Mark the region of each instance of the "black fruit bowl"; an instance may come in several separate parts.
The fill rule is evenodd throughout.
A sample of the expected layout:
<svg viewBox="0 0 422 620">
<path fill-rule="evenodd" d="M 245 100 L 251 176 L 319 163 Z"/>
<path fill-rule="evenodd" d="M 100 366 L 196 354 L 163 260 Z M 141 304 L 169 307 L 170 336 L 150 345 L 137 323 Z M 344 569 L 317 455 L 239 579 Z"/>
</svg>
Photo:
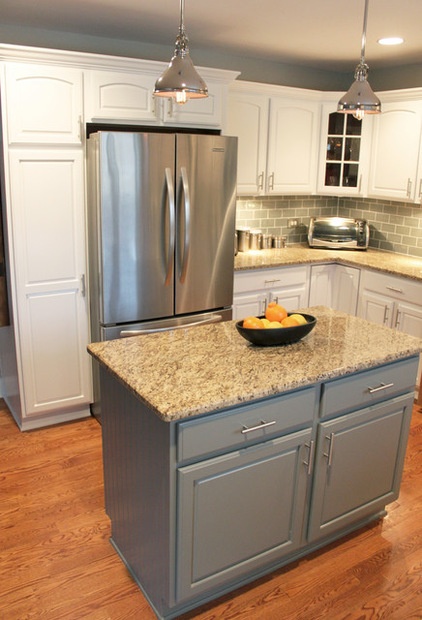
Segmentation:
<svg viewBox="0 0 422 620">
<path fill-rule="evenodd" d="M 299 341 L 312 331 L 316 324 L 317 319 L 311 315 L 300 313 L 308 322 L 302 325 L 278 328 L 260 329 L 252 329 L 244 328 L 242 320 L 236 322 L 236 327 L 241 336 L 253 344 L 259 346 L 273 346 L 289 344 Z M 266 318 L 262 316 L 260 318 Z"/>
</svg>

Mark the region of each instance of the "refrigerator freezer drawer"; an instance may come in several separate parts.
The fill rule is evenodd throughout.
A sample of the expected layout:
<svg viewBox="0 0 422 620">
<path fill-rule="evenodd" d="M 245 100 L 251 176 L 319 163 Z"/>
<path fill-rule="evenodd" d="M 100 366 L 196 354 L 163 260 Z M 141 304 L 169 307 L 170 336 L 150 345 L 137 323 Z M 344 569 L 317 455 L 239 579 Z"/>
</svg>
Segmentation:
<svg viewBox="0 0 422 620">
<path fill-rule="evenodd" d="M 109 327 L 101 329 L 101 340 L 111 340 L 121 338 L 154 333 L 215 323 L 224 321 L 231 320 L 232 316 L 232 309 L 228 308 L 220 311 L 184 316 L 174 317 L 167 319 L 124 325 Z"/>
</svg>

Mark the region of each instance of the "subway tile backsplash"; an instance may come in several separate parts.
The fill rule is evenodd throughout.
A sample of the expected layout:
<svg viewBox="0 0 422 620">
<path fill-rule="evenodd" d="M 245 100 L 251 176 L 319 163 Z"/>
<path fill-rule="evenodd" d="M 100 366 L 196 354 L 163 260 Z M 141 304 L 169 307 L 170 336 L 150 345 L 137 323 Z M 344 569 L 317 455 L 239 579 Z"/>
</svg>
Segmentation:
<svg viewBox="0 0 422 620">
<path fill-rule="evenodd" d="M 422 206 L 407 203 L 387 200 L 350 197 L 298 196 L 247 197 L 241 196 L 237 201 L 236 226 L 258 229 L 264 233 L 285 236 L 287 244 L 306 243 L 309 220 L 311 216 L 331 216 L 335 215 L 366 219 L 370 226 L 370 247 L 378 249 L 422 258 Z M 292 220 L 297 220 L 297 226 L 289 226 Z"/>
</svg>

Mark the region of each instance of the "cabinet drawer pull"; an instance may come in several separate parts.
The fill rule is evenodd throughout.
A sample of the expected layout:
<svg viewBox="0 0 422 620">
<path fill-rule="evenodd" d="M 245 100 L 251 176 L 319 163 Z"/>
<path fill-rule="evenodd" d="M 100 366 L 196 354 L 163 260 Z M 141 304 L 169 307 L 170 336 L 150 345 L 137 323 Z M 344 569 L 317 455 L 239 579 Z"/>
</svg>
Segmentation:
<svg viewBox="0 0 422 620">
<path fill-rule="evenodd" d="M 272 279 L 270 280 L 264 280 L 264 284 L 271 284 L 275 283 L 280 282 L 280 279 Z"/>
<path fill-rule="evenodd" d="M 244 434 L 258 430 L 264 429 L 265 428 L 276 424 L 275 420 L 268 422 L 267 422 L 263 420 L 262 419 L 260 424 L 253 427 L 248 427 L 244 424 L 241 433 Z"/>
<path fill-rule="evenodd" d="M 375 388 L 368 386 L 368 392 L 371 394 L 387 389 L 394 386 L 394 383 L 390 383 L 386 384 L 385 383 L 381 383 L 381 385 Z"/>
<path fill-rule="evenodd" d="M 327 434 L 326 438 L 329 442 L 329 449 L 328 453 L 323 453 L 324 456 L 328 458 L 328 466 L 331 467 L 333 455 L 334 443 L 334 437 L 335 433 L 334 432 L 329 435 L 329 437 Z"/>
<path fill-rule="evenodd" d="M 398 293 L 403 294 L 403 290 L 400 288 L 392 286 L 386 286 L 386 289 L 390 290 L 390 291 Z"/>
<path fill-rule="evenodd" d="M 305 443 L 305 447 L 309 448 L 309 453 L 308 462 L 304 461 L 303 460 L 303 464 L 307 466 L 307 475 L 311 475 L 312 471 L 312 467 L 314 458 L 315 443 L 312 439 L 309 443 Z"/>
</svg>

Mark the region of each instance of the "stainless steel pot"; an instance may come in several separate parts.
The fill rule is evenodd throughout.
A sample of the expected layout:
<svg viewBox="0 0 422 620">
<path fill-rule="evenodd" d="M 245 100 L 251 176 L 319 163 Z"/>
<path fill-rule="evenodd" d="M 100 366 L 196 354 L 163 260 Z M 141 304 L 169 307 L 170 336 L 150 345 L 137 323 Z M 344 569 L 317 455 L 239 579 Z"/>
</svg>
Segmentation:
<svg viewBox="0 0 422 620">
<path fill-rule="evenodd" d="M 273 241 L 272 246 L 277 249 L 284 248 L 286 244 L 286 237 L 280 236 L 273 236 Z"/>
<path fill-rule="evenodd" d="M 251 230 L 250 233 L 250 239 L 249 248 L 252 250 L 260 250 L 261 248 L 262 236 L 262 232 L 259 230 Z"/>
<path fill-rule="evenodd" d="M 272 245 L 273 238 L 272 235 L 267 234 L 263 234 L 262 237 L 262 243 L 261 245 L 262 249 L 271 249 Z"/>
<path fill-rule="evenodd" d="M 236 230 L 237 236 L 237 243 L 238 251 L 241 252 L 245 252 L 249 250 L 250 240 L 250 229 L 244 228 L 240 228 Z"/>
</svg>

